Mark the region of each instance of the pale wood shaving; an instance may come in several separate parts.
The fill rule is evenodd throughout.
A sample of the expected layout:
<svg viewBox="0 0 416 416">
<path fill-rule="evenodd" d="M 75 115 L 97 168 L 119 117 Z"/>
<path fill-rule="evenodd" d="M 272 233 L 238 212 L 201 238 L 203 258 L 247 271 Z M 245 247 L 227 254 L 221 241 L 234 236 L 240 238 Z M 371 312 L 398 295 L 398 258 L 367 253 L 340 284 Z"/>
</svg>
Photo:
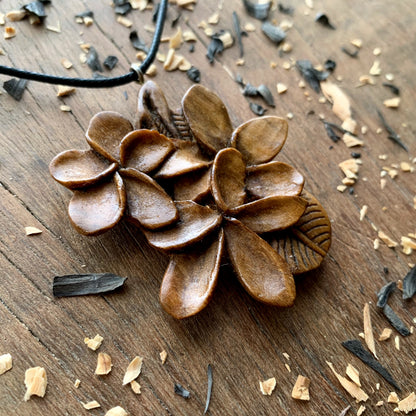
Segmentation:
<svg viewBox="0 0 416 416">
<path fill-rule="evenodd" d="M 1 375 L 8 371 L 12 368 L 13 364 L 12 361 L 12 357 L 10 353 L 7 353 L 0 356 L 0 375 Z"/>
<path fill-rule="evenodd" d="M 409 164 L 411 163 L 405 162 L 401 162 L 400 165 L 400 169 L 404 172 L 413 172 L 414 170 L 414 168 Z"/>
<path fill-rule="evenodd" d="M 83 407 L 88 410 L 89 410 L 101 407 L 99 403 L 96 401 L 94 400 L 87 403 L 83 403 Z"/>
<path fill-rule="evenodd" d="M 345 133 L 342 138 L 343 141 L 346 146 L 350 148 L 353 147 L 359 146 L 363 146 L 364 144 L 364 142 L 362 140 L 347 133 Z"/>
<path fill-rule="evenodd" d="M 136 394 L 141 394 L 141 385 L 136 381 L 134 380 L 130 382 L 130 384 L 132 391 Z"/>
<path fill-rule="evenodd" d="M 393 97 L 395 98 L 388 99 L 383 101 L 384 106 L 388 107 L 389 108 L 398 108 L 400 104 L 400 97 Z"/>
<path fill-rule="evenodd" d="M 140 61 L 144 61 L 146 59 L 147 55 L 144 51 L 138 51 L 136 54 L 136 58 Z"/>
<path fill-rule="evenodd" d="M 376 60 L 375 60 L 372 66 L 369 71 L 369 74 L 375 76 L 379 76 L 381 73 L 380 61 Z"/>
<path fill-rule="evenodd" d="M 366 85 L 375 85 L 376 83 L 372 76 L 367 75 L 363 75 L 359 77 L 359 82 L 360 82 L 357 87 L 360 87 Z"/>
<path fill-rule="evenodd" d="M 244 25 L 244 30 L 247 32 L 254 32 L 256 29 L 255 25 L 252 23 L 249 22 Z"/>
<path fill-rule="evenodd" d="M 404 254 L 408 255 L 412 254 L 413 250 L 416 250 L 416 242 L 411 239 L 411 238 L 404 236 L 402 236 L 401 239 L 401 243 L 400 243 L 403 248 L 402 251 Z"/>
<path fill-rule="evenodd" d="M 376 383 L 376 390 L 379 391 L 380 389 L 380 383 Z"/>
<path fill-rule="evenodd" d="M 133 22 L 129 19 L 125 17 L 121 16 L 118 16 L 116 21 L 122 25 L 127 28 L 131 28 L 133 24 Z"/>
<path fill-rule="evenodd" d="M 337 188 L 338 191 L 342 193 L 347 189 L 347 186 L 345 185 L 338 185 Z"/>
<path fill-rule="evenodd" d="M 214 25 L 218 24 L 220 19 L 220 15 L 218 11 L 209 16 L 207 20 L 209 24 Z"/>
<path fill-rule="evenodd" d="M 360 166 L 356 159 L 352 158 L 353 159 L 348 159 L 344 161 L 339 163 L 338 165 L 343 172 L 346 177 L 352 179 L 357 179 L 357 175 L 356 175 L 359 171 Z"/>
<path fill-rule="evenodd" d="M 400 340 L 399 336 L 395 336 L 394 340 L 395 346 L 395 347 L 399 352 L 400 350 Z"/>
<path fill-rule="evenodd" d="M 91 44 L 87 43 L 80 43 L 79 45 L 82 50 L 86 53 L 88 53 L 91 47 Z"/>
<path fill-rule="evenodd" d="M 62 112 L 71 112 L 71 107 L 67 105 L 60 105 L 60 107 L 59 107 Z"/>
<path fill-rule="evenodd" d="M 380 241 L 377 237 L 375 240 L 374 238 L 373 245 L 374 250 L 378 250 L 380 245 Z"/>
<path fill-rule="evenodd" d="M 290 373 L 291 372 L 291 368 L 290 368 L 289 364 L 286 363 L 285 366 L 288 372 Z"/>
<path fill-rule="evenodd" d="M 363 221 L 368 211 L 368 207 L 367 205 L 363 205 L 363 206 L 360 211 L 360 221 Z"/>
<path fill-rule="evenodd" d="M 274 390 L 276 386 L 276 381 L 275 377 L 272 377 L 267 380 L 263 381 L 259 381 L 260 389 L 263 395 L 271 395 Z"/>
<path fill-rule="evenodd" d="M 398 396 L 396 392 L 390 392 L 390 393 L 387 400 L 388 403 L 399 403 L 399 401 L 400 401 Z"/>
<path fill-rule="evenodd" d="M 27 390 L 26 391 L 24 398 L 25 401 L 28 401 L 32 395 L 35 395 L 43 398 L 46 392 L 47 384 L 47 377 L 46 372 L 44 368 L 39 366 L 27 369 L 25 373 L 25 378 L 24 382 Z"/>
<path fill-rule="evenodd" d="M 357 412 L 357 416 L 361 416 L 364 412 L 366 409 L 366 407 L 362 405 L 361 405 Z"/>
<path fill-rule="evenodd" d="M 397 282 L 397 288 L 402 291 L 403 291 L 403 282 L 400 278 Z"/>
<path fill-rule="evenodd" d="M 167 354 L 166 350 L 162 350 L 164 351 L 160 352 L 160 358 L 162 365 L 165 364 L 165 363 L 167 359 L 168 354 Z"/>
<path fill-rule="evenodd" d="M 281 83 L 277 83 L 277 90 L 278 94 L 282 94 L 286 92 L 288 89 L 288 88 L 285 84 Z"/>
<path fill-rule="evenodd" d="M 292 393 L 292 398 L 299 400 L 308 401 L 310 400 L 309 388 L 310 384 L 310 379 L 301 375 L 299 375 L 293 388 Z"/>
<path fill-rule="evenodd" d="M 284 42 L 281 48 L 281 49 L 284 53 L 288 53 L 292 51 L 293 47 L 289 42 Z"/>
<path fill-rule="evenodd" d="M 194 4 L 198 1 L 196 0 L 176 0 L 176 4 L 180 7 L 186 7 Z"/>
<path fill-rule="evenodd" d="M 15 28 L 10 26 L 6 26 L 5 29 L 4 35 L 4 39 L 8 40 L 16 36 L 17 32 Z"/>
<path fill-rule="evenodd" d="M 74 383 L 74 387 L 76 388 L 80 388 L 79 387 L 81 383 L 81 380 L 77 379 L 76 379 Z"/>
<path fill-rule="evenodd" d="M 337 373 L 332 363 L 328 362 L 327 363 L 328 365 L 344 389 L 354 398 L 359 402 L 364 401 L 364 402 L 368 400 L 369 396 L 359 387 L 355 384 L 344 377 Z"/>
<path fill-rule="evenodd" d="M 131 0 L 129 1 L 133 9 L 137 9 L 140 11 L 141 11 L 145 10 L 148 4 L 148 0 Z"/>
<path fill-rule="evenodd" d="M 358 39 L 354 39 L 350 41 L 351 44 L 356 47 L 360 49 L 362 47 L 363 43 L 363 41 L 361 39 L 357 38 Z"/>
<path fill-rule="evenodd" d="M 6 18 L 10 21 L 14 22 L 23 20 L 27 15 L 27 13 L 25 10 L 21 9 L 22 10 L 13 10 L 7 13 L 6 14 Z"/>
<path fill-rule="evenodd" d="M 87 60 L 87 56 L 86 53 L 82 53 L 79 55 L 79 59 L 82 64 L 85 64 Z"/>
<path fill-rule="evenodd" d="M 60 85 L 58 85 L 57 93 L 57 97 L 63 97 L 71 95 L 71 94 L 75 93 L 76 89 L 75 87 L 66 86 Z"/>
<path fill-rule="evenodd" d="M 61 61 L 62 66 L 66 69 L 68 69 L 72 68 L 73 65 L 72 62 L 65 58 L 64 57 Z"/>
<path fill-rule="evenodd" d="M 386 74 L 385 73 L 385 78 L 389 81 L 393 81 L 394 79 L 394 75 L 390 73 Z"/>
<path fill-rule="evenodd" d="M 109 355 L 105 353 L 99 353 L 97 359 L 97 366 L 95 372 L 96 375 L 105 375 L 109 373 L 110 373 L 112 366 L 112 361 L 110 355 Z"/>
<path fill-rule="evenodd" d="M 169 48 L 174 49 L 179 49 L 182 43 L 182 31 L 180 27 L 178 27 L 177 31 L 171 38 L 170 36 L 169 44 Z"/>
<path fill-rule="evenodd" d="M 140 374 L 142 366 L 143 360 L 143 358 L 139 356 L 136 356 L 130 363 L 127 369 L 123 379 L 123 383 L 121 384 L 125 385 L 136 379 Z"/>
<path fill-rule="evenodd" d="M 197 37 L 195 33 L 191 30 L 185 30 L 183 33 L 182 37 L 185 42 L 195 42 L 197 41 Z"/>
<path fill-rule="evenodd" d="M 117 406 L 106 412 L 105 416 L 128 416 L 128 414 L 121 406 Z"/>
<path fill-rule="evenodd" d="M 149 67 L 145 74 L 150 77 L 156 76 L 157 74 L 157 69 L 156 65 L 152 63 Z"/>
<path fill-rule="evenodd" d="M 292 28 L 294 23 L 290 20 L 285 19 L 280 22 L 279 26 L 282 30 L 287 31 Z"/>
<path fill-rule="evenodd" d="M 282 64 L 282 68 L 286 70 L 290 70 L 292 65 L 291 64 L 290 62 L 286 61 Z"/>
<path fill-rule="evenodd" d="M 313 9 L 314 8 L 314 4 L 313 0 L 305 0 L 305 4 L 309 9 Z"/>
<path fill-rule="evenodd" d="M 350 364 L 347 365 L 346 372 L 347 376 L 358 386 L 361 387 L 361 385 L 359 377 L 359 371 L 354 367 Z"/>
<path fill-rule="evenodd" d="M 355 179 L 351 178 L 344 178 L 342 181 L 343 184 L 347 186 L 351 186 L 355 184 Z"/>
<path fill-rule="evenodd" d="M 87 346 L 89 348 L 94 351 L 95 351 L 101 346 L 104 339 L 103 337 L 98 334 L 92 339 L 88 338 L 89 337 L 84 338 L 84 342 Z"/>
<path fill-rule="evenodd" d="M 373 54 L 374 56 L 378 56 L 380 55 L 382 51 L 381 48 L 378 47 L 373 50 Z"/>
<path fill-rule="evenodd" d="M 244 58 L 240 58 L 236 60 L 236 65 L 239 66 L 243 66 L 245 64 L 245 60 Z"/>
<path fill-rule="evenodd" d="M 39 229 L 35 227 L 31 226 L 27 226 L 26 228 L 25 226 L 25 232 L 26 236 L 37 235 L 42 233 L 42 230 Z"/>
<path fill-rule="evenodd" d="M 182 57 L 182 60 L 178 68 L 180 71 L 184 71 L 185 72 L 189 70 L 192 66 L 192 65 L 186 58 Z"/>
<path fill-rule="evenodd" d="M 285 352 L 281 354 L 285 357 L 285 359 L 289 360 L 290 358 L 289 354 Z"/>
<path fill-rule="evenodd" d="M 6 25 L 5 24 L 5 16 L 4 14 L 0 12 L 0 26 Z"/>
<path fill-rule="evenodd" d="M 411 392 L 409 396 L 398 402 L 398 410 L 407 414 L 412 411 L 416 409 L 416 396 L 415 392 Z"/>
<path fill-rule="evenodd" d="M 351 118 L 351 111 L 349 98 L 347 96 L 337 85 L 328 81 L 324 81 L 320 83 L 322 91 L 324 95 L 333 105 L 332 110 L 342 121 L 346 120 L 347 118 Z"/>
<path fill-rule="evenodd" d="M 294 118 L 294 114 L 290 112 L 288 113 L 287 113 L 286 117 L 288 118 L 286 119 L 292 120 Z"/>
<path fill-rule="evenodd" d="M 368 131 L 368 127 L 364 125 L 364 126 L 361 127 L 361 132 L 364 136 Z"/>
<path fill-rule="evenodd" d="M 379 337 L 379 341 L 385 341 L 389 339 L 392 333 L 392 330 L 393 329 L 385 327 Z"/>
<path fill-rule="evenodd" d="M 378 234 L 379 239 L 383 241 L 389 248 L 394 248 L 399 244 L 393 240 L 382 231 L 379 231 Z"/>
<path fill-rule="evenodd" d="M 173 71 L 179 68 L 183 60 L 183 56 L 175 54 L 175 49 L 170 48 L 172 49 L 169 49 L 168 53 L 164 62 L 164 66 L 163 66 L 166 71 Z"/>
<path fill-rule="evenodd" d="M 322 97 L 319 97 L 318 102 L 323 104 L 326 103 L 327 100 L 326 99 L 324 96 L 320 96 Z"/>
<path fill-rule="evenodd" d="M 375 344 L 371 319 L 369 304 L 367 302 L 364 307 L 363 314 L 364 332 L 365 336 L 364 338 L 367 346 L 370 351 L 374 356 L 377 360 L 378 359 L 375 348 Z"/>
<path fill-rule="evenodd" d="M 227 30 L 219 36 L 219 38 L 222 42 L 223 43 L 224 49 L 226 49 L 232 46 L 234 42 L 233 36 L 232 36 L 230 31 Z"/>
<path fill-rule="evenodd" d="M 383 178 L 381 179 L 380 180 L 380 186 L 382 190 L 384 189 L 387 183 L 387 180 Z"/>
<path fill-rule="evenodd" d="M 378 407 L 380 407 L 384 405 L 384 401 L 381 400 L 377 402 L 375 406 Z"/>
</svg>

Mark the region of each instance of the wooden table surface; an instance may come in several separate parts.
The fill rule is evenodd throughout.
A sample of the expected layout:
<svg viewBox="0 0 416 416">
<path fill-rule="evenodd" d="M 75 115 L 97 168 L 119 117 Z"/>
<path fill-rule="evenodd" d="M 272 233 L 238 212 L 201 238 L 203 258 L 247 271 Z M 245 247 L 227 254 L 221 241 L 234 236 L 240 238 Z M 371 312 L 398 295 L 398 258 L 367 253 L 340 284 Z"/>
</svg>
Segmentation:
<svg viewBox="0 0 416 416">
<path fill-rule="evenodd" d="M 159 286 L 169 258 L 151 248 L 136 228 L 124 223 L 98 237 L 82 237 L 71 227 L 66 211 L 71 193 L 54 181 L 48 173 L 48 163 L 59 151 L 86 147 L 84 133 L 92 116 L 102 110 L 117 110 L 133 121 L 139 86 L 134 84 L 113 89 L 81 90 L 66 98 L 56 98 L 56 87 L 30 81 L 20 103 L 3 91 L 0 97 L 0 223 L 0 354 L 11 353 L 14 368 L 0 376 L 0 415 L 88 415 L 81 403 L 96 399 L 102 406 L 89 414 L 101 415 L 118 404 L 132 415 L 203 415 L 207 386 L 207 364 L 212 364 L 214 381 L 209 415 L 337 415 L 350 404 L 349 415 L 355 415 L 360 406 L 340 385 L 325 361 L 330 361 L 343 376 L 348 362 L 359 370 L 363 389 L 369 394 L 364 415 L 391 415 L 396 405 L 387 403 L 387 395 L 395 389 L 341 346 L 342 341 L 358 338 L 363 329 L 363 306 L 369 301 L 379 361 L 388 368 L 403 390 L 397 394 L 402 399 L 416 389 L 414 335 L 400 338 L 400 351 L 395 348 L 395 330 L 388 341 L 378 342 L 379 333 L 389 324 L 377 308 L 375 292 L 387 282 L 402 279 L 416 261 L 416 254 L 405 255 L 400 245 L 393 249 L 381 242 L 378 251 L 372 246 L 379 229 L 399 243 L 402 236 L 416 232 L 415 209 L 415 173 L 400 170 L 394 180 L 387 174 L 385 189 L 380 189 L 381 168 L 411 161 L 416 154 L 414 107 L 416 102 L 415 86 L 416 13 L 413 0 L 316 1 L 312 10 L 301 0 L 286 1 L 296 10 L 291 17 L 272 9 L 269 19 L 280 24 L 283 19 L 294 23 L 286 33 L 293 51 L 283 54 L 260 32 L 261 22 L 249 16 L 239 0 L 221 2 L 220 21 L 213 29 L 232 29 L 232 11 L 237 11 L 243 26 L 250 21 L 257 29 L 242 40 L 245 48 L 244 65 L 236 66 L 239 55 L 237 44 L 223 52 L 211 66 L 205 55 L 209 40 L 197 25 L 218 10 L 218 1 L 198 1 L 193 11 L 183 11 L 178 25 L 199 35 L 192 54 L 187 43 L 179 51 L 201 70 L 201 84 L 215 91 L 226 104 L 235 127 L 254 116 L 232 75 L 239 74 L 252 85 L 266 84 L 274 94 L 276 108 L 267 107 L 267 114 L 285 117 L 290 113 L 288 141 L 279 158 L 295 166 L 306 178 L 306 187 L 324 204 L 333 225 L 333 245 L 321 267 L 297 280 L 297 298 L 293 308 L 281 310 L 258 303 L 245 293 L 229 267 L 223 266 L 213 300 L 198 316 L 180 322 L 163 312 L 158 299 Z M 125 74 L 137 54 L 129 41 L 129 29 L 116 22 L 116 16 L 108 0 L 73 1 L 48 5 L 46 25 L 61 26 L 60 34 L 25 21 L 10 23 L 17 31 L 16 38 L 0 41 L 0 63 L 60 75 L 91 77 L 91 70 L 79 60 L 81 42 L 93 45 L 101 57 L 116 55 L 120 62 L 110 75 Z M 332 110 L 308 85 L 303 89 L 298 86 L 301 79 L 293 61 L 308 58 L 314 65 L 323 64 L 329 57 L 338 63 L 331 78 L 349 96 L 356 121 L 367 128 L 363 147 L 349 148 L 341 141 L 334 143 L 327 136 L 319 116 L 341 125 Z M 89 272 L 110 272 L 129 278 L 122 292 L 101 296 L 54 299 L 51 288 L 53 276 Z M 166 72 L 158 61 L 155 81 L 162 88 L 172 108 L 179 106 L 182 95 L 193 84 L 182 71 Z M 47 370 L 48 384 L 46 396 L 23 402 L 25 369 L 39 365 Z M 344 176 L 337 165 L 350 157 L 352 150 L 361 153 L 362 164 L 353 193 L 336 191 Z M 97 353 L 84 346 L 84 337 L 104 336 L 100 351 L 110 354 L 114 363 L 111 373 L 104 377 L 94 376 Z M 137 355 L 144 357 L 140 396 L 121 383 L 127 364 Z M 388 302 L 410 328 L 416 315 L 415 301 L 403 302 L 398 290 Z M 148 45 L 152 35 L 143 28 L 151 23 L 151 11 L 133 10 L 127 17 Z M 291 399 L 291 390 L 299 374 L 311 379 L 309 403 Z M 388 139 L 375 112 L 378 107 L 409 148 L 408 153 Z M 383 101 L 394 96 L 382 83 L 390 72 L 401 92 L 399 109 L 384 108 Z M 376 84 L 357 87 L 360 75 L 366 75 L 376 59 L 380 61 L 381 75 L 374 77 Z M 88 27 L 75 23 L 74 15 L 88 8 L 94 12 L 94 23 Z M 342 46 L 355 49 L 349 42 L 358 37 L 364 43 L 355 60 L 340 51 Z M 275 376 L 277 384 L 272 396 L 263 396 L 258 382 Z M 313 20 L 320 10 L 327 14 L 337 30 L 326 29 Z M 174 394 L 174 383 L 179 383 L 191 392 L 188 400 Z M 3 14 L 17 7 L 16 1 L 2 0 L 0 10 Z M 175 33 L 169 22 L 178 14 L 172 5 L 164 35 Z M 41 235 L 26 237 L 25 226 L 41 228 Z M 278 96 L 275 87 L 279 81 L 289 86 L 287 92 Z M 74 62 L 71 71 L 61 67 L 62 57 Z M 163 366 L 158 354 L 165 349 L 169 356 Z M 368 214 L 360 222 L 360 209 L 367 204 Z M 59 111 L 62 103 L 71 107 L 71 112 Z M 283 69 L 284 62 L 292 62 L 292 69 Z M 73 386 L 76 379 L 82 380 L 78 390 Z M 372 53 L 375 48 L 382 49 L 378 57 Z M 166 42 L 160 51 L 167 52 Z M 0 76 L 1 83 L 10 77 Z"/>
</svg>

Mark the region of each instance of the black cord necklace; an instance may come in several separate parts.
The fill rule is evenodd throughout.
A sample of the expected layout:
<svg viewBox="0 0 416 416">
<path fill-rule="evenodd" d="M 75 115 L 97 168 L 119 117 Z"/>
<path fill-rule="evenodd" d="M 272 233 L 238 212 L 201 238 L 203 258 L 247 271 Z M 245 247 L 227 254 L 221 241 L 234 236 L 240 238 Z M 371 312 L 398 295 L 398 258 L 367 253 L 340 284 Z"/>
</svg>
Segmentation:
<svg viewBox="0 0 416 416">
<path fill-rule="evenodd" d="M 166 17 L 168 0 L 162 0 L 159 7 L 155 31 L 150 50 L 146 58 L 141 65 L 132 64 L 128 73 L 117 77 L 101 79 L 91 79 L 64 77 L 49 75 L 0 65 L 0 74 L 13 76 L 19 78 L 52 84 L 56 84 L 76 87 L 89 88 L 107 88 L 119 86 L 135 81 L 143 84 L 144 75 L 155 59 L 160 43 Z"/>
</svg>

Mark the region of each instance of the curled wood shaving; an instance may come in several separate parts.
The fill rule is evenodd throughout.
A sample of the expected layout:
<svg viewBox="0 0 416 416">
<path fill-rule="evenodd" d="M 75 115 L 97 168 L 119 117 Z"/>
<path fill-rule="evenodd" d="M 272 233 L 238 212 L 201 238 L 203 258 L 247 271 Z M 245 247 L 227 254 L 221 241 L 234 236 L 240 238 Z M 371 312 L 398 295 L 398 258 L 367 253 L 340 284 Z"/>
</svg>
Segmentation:
<svg viewBox="0 0 416 416">
<path fill-rule="evenodd" d="M 268 380 L 263 381 L 259 381 L 260 389 L 263 395 L 271 395 L 274 390 L 276 386 L 276 380 L 274 376 L 273 378 L 269 378 Z"/>
<path fill-rule="evenodd" d="M 310 379 L 301 375 L 299 375 L 293 388 L 292 393 L 292 398 L 299 400 L 309 401 L 310 399 L 309 389 L 310 383 Z"/>
<path fill-rule="evenodd" d="M 130 363 L 127 369 L 123 379 L 123 385 L 125 385 L 136 379 L 140 374 L 142 366 L 143 360 L 143 358 L 139 356 L 136 356 Z"/>
<path fill-rule="evenodd" d="M 94 351 L 95 351 L 101 346 L 104 339 L 103 337 L 98 334 L 92 339 L 88 338 L 89 337 L 84 338 L 84 342 L 87 346 L 89 348 Z"/>
<path fill-rule="evenodd" d="M 346 372 L 347 376 L 358 386 L 361 387 L 361 385 L 359 377 L 359 371 L 354 367 L 350 364 L 347 365 Z"/>
<path fill-rule="evenodd" d="M 116 406 L 108 411 L 105 415 L 106 416 L 128 416 L 128 414 L 122 407 L 118 406 Z"/>
<path fill-rule="evenodd" d="M 87 403 L 83 403 L 83 407 L 88 410 L 89 410 L 101 407 L 99 403 L 96 401 L 94 400 Z"/>
<path fill-rule="evenodd" d="M 347 189 L 347 186 L 345 185 L 338 185 L 337 188 L 338 191 L 342 193 Z"/>
<path fill-rule="evenodd" d="M 35 227 L 31 226 L 27 226 L 26 228 L 25 226 L 25 232 L 26 236 L 37 235 L 42 233 L 42 230 L 39 229 Z"/>
<path fill-rule="evenodd" d="M 355 384 L 344 377 L 337 373 L 332 363 L 328 362 L 327 363 L 328 365 L 344 389 L 354 398 L 359 402 L 364 401 L 364 402 L 368 400 L 369 396 L 359 387 Z"/>
<path fill-rule="evenodd" d="M 388 403 L 399 403 L 399 401 L 400 401 L 398 396 L 396 392 L 390 392 L 390 393 L 387 400 Z"/>
<path fill-rule="evenodd" d="M 364 329 L 364 333 L 365 337 L 364 338 L 367 345 L 367 346 L 376 359 L 378 359 L 375 349 L 375 344 L 372 325 L 371 320 L 369 305 L 367 302 L 364 307 L 363 314 Z"/>
<path fill-rule="evenodd" d="M 398 410 L 407 414 L 412 411 L 416 409 L 416 396 L 415 392 L 411 392 L 409 396 L 398 402 Z"/>
<path fill-rule="evenodd" d="M 349 98 L 347 96 L 337 85 L 331 82 L 327 81 L 322 81 L 320 84 L 323 93 L 326 98 L 333 104 L 332 111 L 343 121 L 351 117 L 351 111 Z"/>
<path fill-rule="evenodd" d="M 97 359 L 97 366 L 95 372 L 96 375 L 105 375 L 109 373 L 111 371 L 112 365 L 111 357 L 108 354 L 104 353 L 99 353 Z"/>
<path fill-rule="evenodd" d="M 384 328 L 382 332 L 379 337 L 379 341 L 384 341 L 389 339 L 392 333 L 392 329 L 390 328 Z"/>
<path fill-rule="evenodd" d="M 383 241 L 389 248 L 394 248 L 399 244 L 393 240 L 389 237 L 382 231 L 379 231 L 378 234 L 379 239 Z"/>
<path fill-rule="evenodd" d="M 8 371 L 12 368 L 12 358 L 11 354 L 7 353 L 0 356 L 0 375 L 1 375 Z"/>
<path fill-rule="evenodd" d="M 184 41 L 187 42 L 195 42 L 197 41 L 197 37 L 195 33 L 191 30 L 185 30 L 182 36 Z"/>
<path fill-rule="evenodd" d="M 134 380 L 130 382 L 130 384 L 132 391 L 136 394 L 141 394 L 141 387 L 139 383 L 136 381 Z"/>
<path fill-rule="evenodd" d="M 47 382 L 47 377 L 45 369 L 42 367 L 34 367 L 26 370 L 25 374 L 25 378 L 24 382 L 27 390 L 26 391 L 24 398 L 25 401 L 28 401 L 32 395 L 35 395 L 43 398 L 46 392 Z"/>
<path fill-rule="evenodd" d="M 164 364 L 165 364 L 165 363 L 167 359 L 167 355 L 168 355 L 166 351 L 164 350 L 158 355 L 160 355 L 161 363 Z"/>
</svg>

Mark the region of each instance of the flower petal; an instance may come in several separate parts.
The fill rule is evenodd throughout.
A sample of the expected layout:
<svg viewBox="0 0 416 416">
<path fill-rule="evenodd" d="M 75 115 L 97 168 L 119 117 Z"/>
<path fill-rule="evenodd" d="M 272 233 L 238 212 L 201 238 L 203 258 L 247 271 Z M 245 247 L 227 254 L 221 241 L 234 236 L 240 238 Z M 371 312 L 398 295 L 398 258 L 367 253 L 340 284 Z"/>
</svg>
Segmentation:
<svg viewBox="0 0 416 416">
<path fill-rule="evenodd" d="M 174 201 L 179 201 L 190 200 L 196 202 L 200 201 L 210 193 L 210 185 L 211 169 L 200 169 L 200 170 L 183 175 L 177 178 L 174 183 L 173 188 Z"/>
<path fill-rule="evenodd" d="M 116 225 L 123 215 L 126 204 L 126 197 L 123 182 L 119 174 L 116 172 L 112 180 L 89 188 L 83 191 L 75 191 L 68 208 L 69 217 L 75 229 L 80 233 L 86 235 L 98 235 L 110 229 Z"/>
<path fill-rule="evenodd" d="M 161 168 L 154 176 L 159 179 L 164 179 L 171 178 L 209 166 L 211 162 L 203 155 L 195 144 L 190 142 L 179 141 L 176 143 L 177 149 L 167 160 L 162 166 Z"/>
<path fill-rule="evenodd" d="M 92 185 L 113 173 L 118 168 L 116 163 L 109 164 L 107 160 L 97 157 L 96 153 L 92 150 L 79 150 L 75 149 L 62 152 L 56 156 L 51 162 L 49 166 L 49 170 L 53 178 L 62 185 L 70 189 L 75 189 Z"/>
<path fill-rule="evenodd" d="M 304 182 L 304 178 L 298 171 L 288 164 L 280 162 L 270 162 L 268 163 L 249 167 L 246 172 L 246 179 L 245 183 L 247 192 L 252 196 L 258 199 L 270 196 L 296 196 L 300 194 L 303 188 Z"/>
<path fill-rule="evenodd" d="M 120 144 L 125 135 L 130 132 L 133 128 L 130 122 L 119 113 L 110 111 L 106 111 L 96 114 L 91 120 L 86 135 L 87 141 L 91 147 L 103 156 L 113 162 L 119 162 L 120 156 Z"/>
<path fill-rule="evenodd" d="M 127 169 L 121 169 L 119 172 L 123 179 L 126 188 L 127 200 L 127 210 L 126 214 L 128 219 L 137 224 L 149 229 L 154 229 L 163 227 L 171 224 L 178 219 L 178 212 L 173 201 L 160 185 L 149 176 L 132 168 Z"/>
<path fill-rule="evenodd" d="M 188 254 L 178 254 L 172 255 L 168 268 L 164 276 L 160 291 L 160 300 L 164 310 L 177 319 L 181 319 L 189 317 L 196 314 L 206 307 L 212 296 L 217 281 L 223 249 L 224 243 L 223 231 L 221 230 L 218 238 L 202 250 L 197 249 Z"/>
<path fill-rule="evenodd" d="M 193 85 L 187 92 L 183 98 L 182 103 L 183 111 L 193 134 L 197 141 L 209 151 L 214 153 L 227 146 L 230 137 L 232 133 L 232 125 L 226 108 L 221 100 L 215 93 L 200 85 Z"/>
<path fill-rule="evenodd" d="M 254 298 L 264 303 L 283 307 L 287 307 L 293 304 L 296 294 L 294 281 L 288 265 L 284 260 L 268 243 L 237 220 L 231 219 L 224 224 L 225 237 L 227 250 L 235 271 L 241 283 L 248 293 Z"/>
<path fill-rule="evenodd" d="M 206 206 L 202 206 L 190 201 L 184 201 L 182 202 L 177 202 L 176 206 L 179 212 L 179 220 L 174 226 L 167 229 L 153 232 L 148 230 L 144 230 L 145 235 L 152 246 L 159 249 L 168 251 L 173 250 L 179 250 L 189 245 L 201 240 L 212 231 L 221 223 L 222 217 L 219 213 Z"/>
<path fill-rule="evenodd" d="M 253 231 L 257 233 L 263 233 L 285 229 L 295 224 L 303 214 L 307 205 L 307 201 L 300 197 L 294 196 L 275 196 L 265 198 L 237 207 L 230 211 L 230 215 L 236 218 L 243 223 Z"/>
<path fill-rule="evenodd" d="M 123 166 L 133 168 L 146 173 L 151 171 L 157 168 L 174 149 L 174 145 L 170 139 L 156 131 L 150 130 L 136 130 L 127 134 L 121 142 L 120 151 L 120 161 Z"/>
<path fill-rule="evenodd" d="M 211 188 L 213 196 L 218 207 L 222 210 L 226 212 L 230 209 L 243 204 L 246 196 L 244 189 L 245 183 L 245 165 L 241 153 L 237 150 L 233 148 L 227 148 L 218 152 L 215 158 L 212 171 L 211 182 Z"/>
<path fill-rule="evenodd" d="M 287 121 L 281 118 L 273 116 L 267 116 L 250 120 L 238 127 L 233 133 L 231 141 L 231 145 L 239 150 L 243 155 L 248 165 L 254 165 L 267 162 L 274 158 L 280 151 L 284 144 L 287 136 L 288 128 Z"/>
</svg>

